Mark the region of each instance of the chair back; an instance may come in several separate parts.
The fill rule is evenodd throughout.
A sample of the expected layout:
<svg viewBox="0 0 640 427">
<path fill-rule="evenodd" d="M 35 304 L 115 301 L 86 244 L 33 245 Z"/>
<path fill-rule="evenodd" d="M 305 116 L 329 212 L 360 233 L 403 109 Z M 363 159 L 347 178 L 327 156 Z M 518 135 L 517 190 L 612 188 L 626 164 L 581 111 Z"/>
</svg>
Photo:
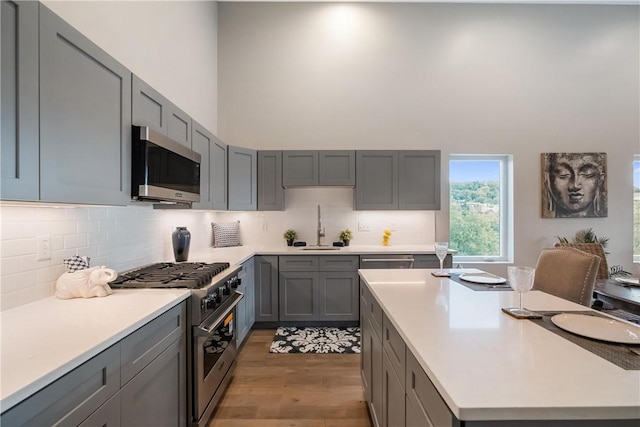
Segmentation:
<svg viewBox="0 0 640 427">
<path fill-rule="evenodd" d="M 591 303 L 593 290 L 601 258 L 572 247 L 560 246 L 542 249 L 537 264 L 533 289 L 538 290 L 590 307 Z"/>
<path fill-rule="evenodd" d="M 564 246 L 565 247 L 572 247 L 580 250 L 587 253 L 599 256 L 600 258 L 600 263 L 596 279 L 609 279 L 610 275 L 609 269 L 605 253 L 602 244 L 598 243 L 556 243 L 555 246 L 558 247 Z"/>
</svg>

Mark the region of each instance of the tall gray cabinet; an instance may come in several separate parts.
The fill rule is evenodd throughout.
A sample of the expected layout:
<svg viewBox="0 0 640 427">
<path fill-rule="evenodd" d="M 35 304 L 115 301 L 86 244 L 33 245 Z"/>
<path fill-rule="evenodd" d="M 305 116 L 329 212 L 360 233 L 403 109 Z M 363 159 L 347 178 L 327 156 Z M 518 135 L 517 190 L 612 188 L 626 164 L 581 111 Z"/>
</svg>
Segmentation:
<svg viewBox="0 0 640 427">
<path fill-rule="evenodd" d="M 227 150 L 226 145 L 219 140 L 216 136 L 194 120 L 192 120 L 192 134 L 191 141 L 193 150 L 201 154 L 201 168 L 200 193 L 201 199 L 199 203 L 194 203 L 191 208 L 198 209 L 206 209 L 227 210 Z"/>
<path fill-rule="evenodd" d="M 131 115 L 131 73 L 121 64 L 40 3 L 40 74 L 40 199 L 45 201 L 123 205 L 130 201 Z"/>
<path fill-rule="evenodd" d="M 39 71 L 38 30 L 38 3 L 22 1 L 2 1 L 0 5 L 1 9 L 1 81 L 0 94 L 1 102 L 0 153 L 1 165 L 0 198 L 7 200 L 39 200 Z"/>
<path fill-rule="evenodd" d="M 233 146 L 228 146 L 228 210 L 246 211 L 257 210 L 257 152 L 256 150 Z"/>
<path fill-rule="evenodd" d="M 408 150 L 404 151 L 374 150 L 370 151 L 364 150 L 356 152 L 356 177 L 355 206 L 357 210 L 440 210 L 440 150 Z"/>
<path fill-rule="evenodd" d="M 227 152 L 228 146 L 216 137 L 210 146 L 210 177 L 211 181 L 210 188 L 212 209 L 219 210 L 227 210 L 228 206 L 228 189 Z"/>
<path fill-rule="evenodd" d="M 258 151 L 258 159 L 257 163 L 258 171 L 258 183 L 257 187 L 258 193 L 258 210 L 263 211 L 275 211 L 284 210 L 284 189 L 282 183 L 282 151 L 277 151 Z"/>
</svg>

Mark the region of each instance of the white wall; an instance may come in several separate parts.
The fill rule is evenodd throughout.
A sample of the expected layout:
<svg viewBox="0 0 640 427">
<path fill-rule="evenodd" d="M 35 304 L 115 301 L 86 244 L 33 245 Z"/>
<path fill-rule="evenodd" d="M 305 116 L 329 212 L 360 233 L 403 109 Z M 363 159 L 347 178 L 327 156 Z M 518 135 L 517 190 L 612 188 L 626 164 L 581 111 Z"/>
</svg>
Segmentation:
<svg viewBox="0 0 640 427">
<path fill-rule="evenodd" d="M 218 5 L 216 1 L 66 1 L 49 0 L 41 2 L 132 71 L 212 132 L 217 133 L 217 56 L 217 23 Z"/>
<path fill-rule="evenodd" d="M 639 6 L 441 4 L 335 3 L 219 3 L 219 136 L 230 144 L 266 149 L 309 148 L 324 149 L 341 148 L 374 149 L 405 148 L 441 149 L 443 154 L 443 209 L 436 214 L 436 234 L 442 240 L 448 235 L 448 154 L 453 153 L 488 153 L 513 154 L 515 177 L 515 263 L 535 266 L 539 249 L 553 243 L 556 235 L 571 236 L 576 230 L 588 227 L 611 239 L 609 262 L 632 269 L 632 154 L 640 152 Z M 608 153 L 609 217 L 593 219 L 541 219 L 540 152 L 573 152 L 601 151 Z M 496 272 L 504 272 L 504 266 L 495 266 Z"/>
</svg>

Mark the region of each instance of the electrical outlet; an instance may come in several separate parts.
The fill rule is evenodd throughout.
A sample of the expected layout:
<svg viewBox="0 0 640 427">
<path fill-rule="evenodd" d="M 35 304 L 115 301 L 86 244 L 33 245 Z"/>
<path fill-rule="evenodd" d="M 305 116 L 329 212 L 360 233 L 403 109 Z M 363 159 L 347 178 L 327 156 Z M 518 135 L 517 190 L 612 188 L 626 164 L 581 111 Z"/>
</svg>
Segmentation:
<svg viewBox="0 0 640 427">
<path fill-rule="evenodd" d="M 38 236 L 36 239 L 37 243 L 36 260 L 39 261 L 47 260 L 51 259 L 51 241 L 50 236 Z"/>
<path fill-rule="evenodd" d="M 358 231 L 370 231 L 371 229 L 369 224 L 368 223 L 358 222 Z"/>
</svg>

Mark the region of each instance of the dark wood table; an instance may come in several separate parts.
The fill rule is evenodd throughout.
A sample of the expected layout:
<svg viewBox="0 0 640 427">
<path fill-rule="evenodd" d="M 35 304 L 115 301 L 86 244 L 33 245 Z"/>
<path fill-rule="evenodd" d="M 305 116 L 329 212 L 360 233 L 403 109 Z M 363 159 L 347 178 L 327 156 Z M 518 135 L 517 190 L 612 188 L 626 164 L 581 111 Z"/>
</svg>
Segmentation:
<svg viewBox="0 0 640 427">
<path fill-rule="evenodd" d="M 606 280 L 597 280 L 594 288 L 594 292 L 597 299 L 612 305 L 612 306 L 635 314 L 640 315 L 640 287 L 634 286 L 624 286 L 612 279 Z"/>
</svg>

